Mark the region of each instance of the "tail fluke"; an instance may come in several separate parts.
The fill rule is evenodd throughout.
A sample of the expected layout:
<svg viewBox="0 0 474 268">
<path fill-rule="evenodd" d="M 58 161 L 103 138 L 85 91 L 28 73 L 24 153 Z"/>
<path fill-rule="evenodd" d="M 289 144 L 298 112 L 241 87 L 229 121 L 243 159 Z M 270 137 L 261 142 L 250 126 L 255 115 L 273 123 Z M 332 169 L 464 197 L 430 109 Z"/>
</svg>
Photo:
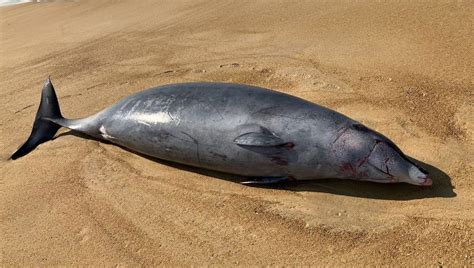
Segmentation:
<svg viewBox="0 0 474 268">
<path fill-rule="evenodd" d="M 49 77 L 45 82 L 43 89 L 42 88 L 41 100 L 34 122 L 32 131 L 28 139 L 11 157 L 12 160 L 17 159 L 27 154 L 36 148 L 40 144 L 52 139 L 61 126 L 49 120 L 62 119 L 62 117 L 57 97 L 53 86 Z"/>
</svg>

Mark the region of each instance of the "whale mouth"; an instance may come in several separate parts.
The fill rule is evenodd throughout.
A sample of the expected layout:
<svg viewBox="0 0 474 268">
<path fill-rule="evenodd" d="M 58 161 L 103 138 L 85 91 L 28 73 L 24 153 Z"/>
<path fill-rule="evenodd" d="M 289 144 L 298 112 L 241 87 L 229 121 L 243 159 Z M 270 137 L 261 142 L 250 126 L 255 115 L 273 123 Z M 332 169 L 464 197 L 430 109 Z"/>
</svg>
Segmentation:
<svg viewBox="0 0 474 268">
<path fill-rule="evenodd" d="M 432 186 L 432 179 L 427 176 L 427 177 L 424 178 L 422 183 L 419 185 L 424 186 Z"/>
</svg>

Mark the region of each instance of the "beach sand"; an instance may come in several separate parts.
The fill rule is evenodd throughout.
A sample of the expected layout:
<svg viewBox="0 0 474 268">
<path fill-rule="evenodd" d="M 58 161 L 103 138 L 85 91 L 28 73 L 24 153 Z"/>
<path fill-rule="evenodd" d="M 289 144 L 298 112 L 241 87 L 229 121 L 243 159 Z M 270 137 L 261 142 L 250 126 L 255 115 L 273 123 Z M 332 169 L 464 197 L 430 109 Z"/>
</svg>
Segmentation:
<svg viewBox="0 0 474 268">
<path fill-rule="evenodd" d="M 338 265 L 474 265 L 474 98 L 473 1 L 450 1 L 150 1 L 82 1 L 24 4 L 0 8 L 1 95 L 0 102 L 0 143 L 1 265 L 122 265 L 251 264 L 266 265 L 289 264 Z M 64 116 L 70 118 L 84 117 L 99 111 L 131 93 L 162 84 L 193 81 L 218 81 L 251 84 L 286 92 L 337 110 L 386 135 L 432 174 L 434 185 L 428 189 L 404 184 L 388 185 L 354 181 L 325 180 L 300 183 L 271 188 L 258 188 L 239 185 L 234 177 L 147 159 L 112 145 L 81 137 L 62 130 L 58 138 L 43 144 L 23 158 L 13 161 L 7 159 L 28 137 L 39 102 L 42 84 L 49 74 L 52 78 Z"/>
</svg>

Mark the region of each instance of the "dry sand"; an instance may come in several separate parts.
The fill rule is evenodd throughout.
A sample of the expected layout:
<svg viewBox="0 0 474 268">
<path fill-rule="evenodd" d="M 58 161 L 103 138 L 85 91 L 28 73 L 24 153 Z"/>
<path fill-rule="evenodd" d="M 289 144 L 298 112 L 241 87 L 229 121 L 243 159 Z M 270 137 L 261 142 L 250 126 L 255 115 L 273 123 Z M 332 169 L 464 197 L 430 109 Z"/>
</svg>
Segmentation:
<svg viewBox="0 0 474 268">
<path fill-rule="evenodd" d="M 405 265 L 474 265 L 474 161 L 473 2 L 469 0 L 446 1 L 261 1 L 84 1 L 20 5 L 0 8 L 1 38 L 0 147 L 1 265 L 103 264 L 107 265 L 206 264 L 228 264 Z M 303 183 L 275 188 L 253 188 L 239 185 L 234 177 L 172 165 L 144 158 L 112 145 L 82 138 L 63 131 L 59 138 L 44 144 L 27 156 L 15 161 L 6 160 L 30 133 L 43 81 L 50 73 L 55 84 L 64 116 L 72 118 L 90 115 L 132 93 L 154 86 L 174 82 L 199 81 L 230 81 L 273 88 L 319 103 L 346 114 L 387 135 L 412 157 L 419 160 L 433 174 L 434 186 L 428 190 L 407 185 L 383 185 L 359 182 L 330 180 Z"/>
</svg>

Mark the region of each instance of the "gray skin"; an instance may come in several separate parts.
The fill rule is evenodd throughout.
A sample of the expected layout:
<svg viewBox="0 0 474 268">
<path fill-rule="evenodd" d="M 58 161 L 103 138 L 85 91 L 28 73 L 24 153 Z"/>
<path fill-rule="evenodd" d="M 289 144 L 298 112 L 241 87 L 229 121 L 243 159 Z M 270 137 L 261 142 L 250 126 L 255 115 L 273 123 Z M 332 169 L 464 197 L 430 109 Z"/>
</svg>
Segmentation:
<svg viewBox="0 0 474 268">
<path fill-rule="evenodd" d="M 290 180 L 306 180 L 330 178 L 351 179 L 388 183 L 402 182 L 418 185 L 431 185 L 431 180 L 425 172 L 406 157 L 394 143 L 384 136 L 337 112 L 302 99 L 276 91 L 247 85 L 224 83 L 183 83 L 156 87 L 132 95 L 94 115 L 83 119 L 45 118 L 44 120 L 123 146 L 131 150 L 153 157 L 202 168 L 251 177 L 247 183 L 269 183 Z"/>
</svg>

